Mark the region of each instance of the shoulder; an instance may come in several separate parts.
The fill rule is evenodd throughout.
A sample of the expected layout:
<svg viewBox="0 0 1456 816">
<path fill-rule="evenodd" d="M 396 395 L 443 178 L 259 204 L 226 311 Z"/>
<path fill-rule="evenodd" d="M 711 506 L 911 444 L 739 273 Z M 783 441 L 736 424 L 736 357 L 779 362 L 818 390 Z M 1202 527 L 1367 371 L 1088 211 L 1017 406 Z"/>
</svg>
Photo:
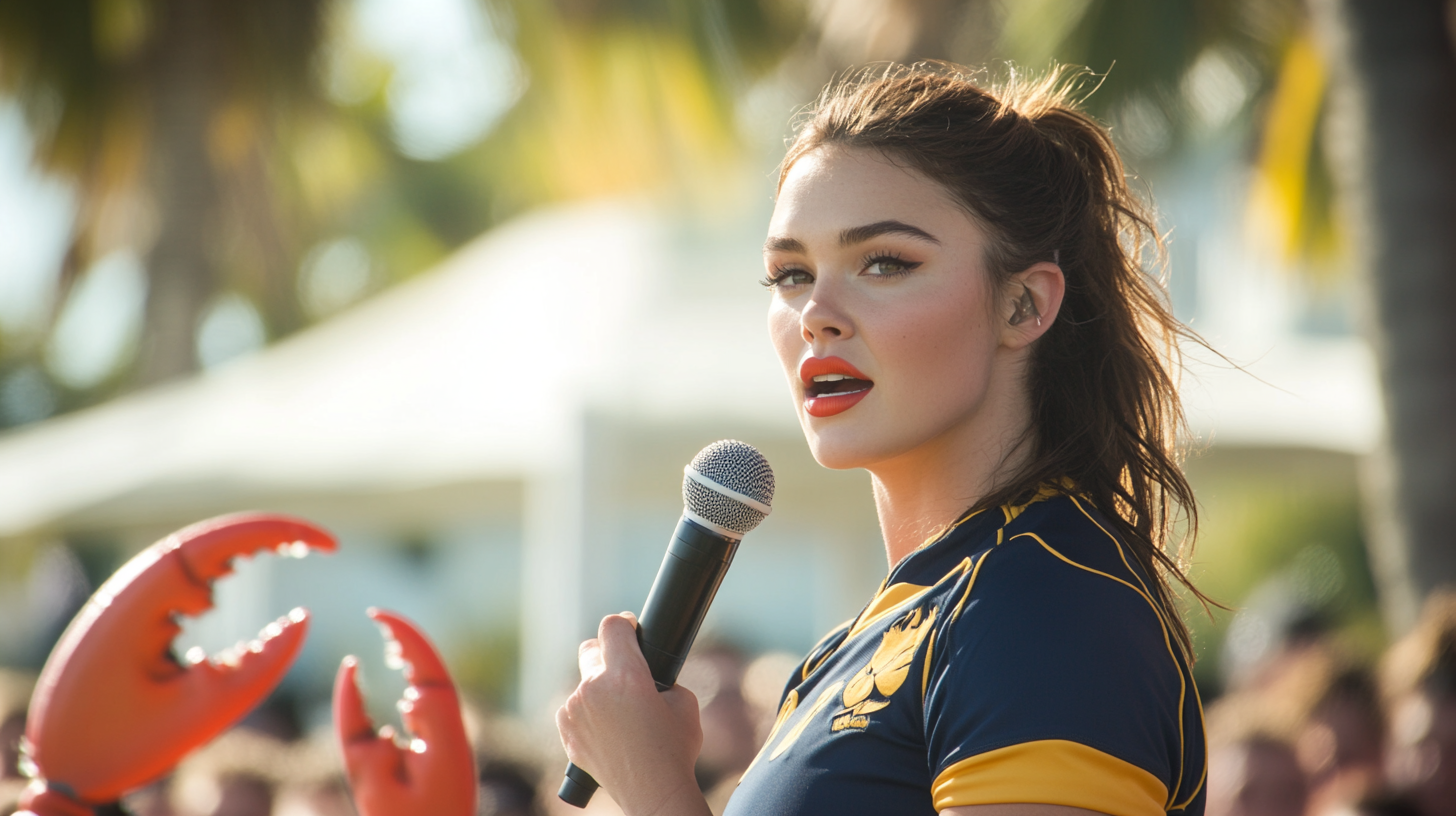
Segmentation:
<svg viewBox="0 0 1456 816">
<path fill-rule="evenodd" d="M 982 554 L 958 614 L 949 615 L 926 698 L 927 733 L 940 752 L 939 781 L 1014 778 L 1027 769 L 1053 770 L 1069 779 L 1119 779 L 1117 790 L 1143 790 L 1142 803 L 1173 804 L 1176 792 L 1190 790 L 1185 779 L 1202 767 L 1201 724 L 1190 668 L 1146 576 L 1105 518 L 1076 497 L 1060 496 L 1008 511 L 996 545 Z M 1096 808 L 1109 813 L 1149 812 L 1143 809 L 1100 802 Z M 976 798 L 958 794 L 945 802 L 964 805 Z M 1060 803 L 1089 806 L 1075 797 Z"/>
<path fill-rule="evenodd" d="M 983 682 L 1012 693 L 1018 688 L 1041 688 L 1073 697 L 1143 695 L 1167 696 L 1174 709 L 1187 664 L 1173 632 L 1173 623 L 1130 553 L 1101 516 L 1074 497 L 1063 496 L 1038 502 L 1013 515 L 998 534 L 998 543 L 984 552 L 966 583 L 963 599 L 945 616 L 941 659 L 962 662 L 956 673 L 984 673 Z"/>
<path fill-rule="evenodd" d="M 1109 522 L 1085 501 L 1072 496 L 1058 496 L 1021 508 L 1006 508 L 1007 523 L 998 531 L 996 544 L 983 554 L 968 593 L 966 608 L 975 607 L 982 624 L 1004 617 L 1006 625 L 1033 629 L 1055 641 L 1062 635 L 1078 640 L 1099 630 L 1124 636 L 1141 634 L 1159 641 L 1170 635 L 1168 612 L 1158 601 L 1151 582 Z"/>
</svg>

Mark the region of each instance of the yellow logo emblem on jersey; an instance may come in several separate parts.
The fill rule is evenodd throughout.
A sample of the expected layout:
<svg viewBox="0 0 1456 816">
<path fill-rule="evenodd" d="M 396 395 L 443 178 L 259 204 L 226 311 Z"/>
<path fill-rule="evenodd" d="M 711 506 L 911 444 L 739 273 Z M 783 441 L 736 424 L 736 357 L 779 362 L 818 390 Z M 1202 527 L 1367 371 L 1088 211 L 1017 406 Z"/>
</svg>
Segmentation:
<svg viewBox="0 0 1456 816">
<path fill-rule="evenodd" d="M 907 679 L 915 653 L 931 630 L 938 610 L 933 606 L 928 609 L 916 608 L 890 625 L 869 662 L 845 686 L 842 700 L 845 709 L 832 718 L 831 730 L 836 732 L 847 729 L 863 730 L 869 723 L 868 714 L 885 708 L 891 704 L 890 699 Z"/>
</svg>

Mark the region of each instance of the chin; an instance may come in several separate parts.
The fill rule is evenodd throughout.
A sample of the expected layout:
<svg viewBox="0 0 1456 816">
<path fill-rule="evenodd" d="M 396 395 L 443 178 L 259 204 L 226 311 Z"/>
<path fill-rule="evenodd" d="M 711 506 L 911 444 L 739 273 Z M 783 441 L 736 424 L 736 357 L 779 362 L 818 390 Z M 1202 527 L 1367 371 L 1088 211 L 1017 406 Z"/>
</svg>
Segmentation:
<svg viewBox="0 0 1456 816">
<path fill-rule="evenodd" d="M 848 423 L 824 423 L 816 429 L 808 424 L 813 418 L 801 417 L 801 425 L 811 452 L 816 461 L 825 468 L 836 470 L 847 470 L 868 467 L 893 455 L 893 451 L 885 450 L 887 440 L 875 439 L 871 435 L 855 429 Z"/>
</svg>

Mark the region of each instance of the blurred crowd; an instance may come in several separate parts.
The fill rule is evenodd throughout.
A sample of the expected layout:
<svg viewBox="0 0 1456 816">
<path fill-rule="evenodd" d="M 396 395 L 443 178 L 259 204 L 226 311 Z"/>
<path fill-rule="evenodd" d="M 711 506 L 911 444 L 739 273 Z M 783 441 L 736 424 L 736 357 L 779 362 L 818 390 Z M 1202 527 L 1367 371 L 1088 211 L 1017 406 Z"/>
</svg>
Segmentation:
<svg viewBox="0 0 1456 816">
<path fill-rule="evenodd" d="M 1292 637 L 1205 709 L 1209 749 L 1207 816 L 1456 816 L 1456 592 L 1431 595 L 1416 627 L 1391 646 L 1375 665 L 1361 660 L 1330 637 L 1318 633 Z"/>
<path fill-rule="evenodd" d="M 1435 594 L 1428 602 L 1420 622 L 1374 663 L 1357 657 L 1329 635 L 1308 632 L 1292 637 L 1205 708 L 1210 757 L 1207 784 L 1208 816 L 1456 816 L 1456 592 Z M 330 729 L 305 734 L 283 706 L 255 715 L 185 761 L 170 777 L 125 798 L 123 808 L 136 816 L 351 816 L 355 813 Z M 715 813 L 721 813 L 736 782 L 771 729 L 783 685 L 797 658 L 779 652 L 750 657 L 725 644 L 703 643 L 694 651 L 679 680 L 699 697 L 705 739 L 698 765 L 698 779 Z M 481 816 L 541 816 L 580 813 L 555 797 L 565 759 L 552 735 L 466 705 L 466 726 L 477 749 Z M 33 678 L 0 670 L 0 744 L 4 750 L 0 786 L 0 814 L 11 814 L 23 786 L 18 749 Z M 613 813 L 609 797 L 599 796 L 589 813 Z"/>
<path fill-rule="evenodd" d="M 171 776 L 125 797 L 120 806 L 97 816 L 126 813 L 136 816 L 356 816 L 332 727 L 306 730 L 294 707 L 275 698 L 209 745 L 187 757 Z M 697 770 L 700 783 L 720 813 L 740 773 L 746 768 L 771 727 L 782 688 L 797 659 L 784 653 L 769 653 L 750 659 L 734 647 L 707 642 L 698 645 L 679 678 L 699 698 L 705 741 Z M 477 756 L 480 816 L 541 816 L 583 813 L 559 801 L 555 794 L 567 761 L 553 730 L 542 731 L 512 718 L 490 714 L 467 702 L 462 713 Z M 0 816 L 12 814 L 25 784 L 20 747 L 34 676 L 0 669 L 0 761 Z M 589 813 L 615 813 L 610 797 L 599 794 Z"/>
</svg>

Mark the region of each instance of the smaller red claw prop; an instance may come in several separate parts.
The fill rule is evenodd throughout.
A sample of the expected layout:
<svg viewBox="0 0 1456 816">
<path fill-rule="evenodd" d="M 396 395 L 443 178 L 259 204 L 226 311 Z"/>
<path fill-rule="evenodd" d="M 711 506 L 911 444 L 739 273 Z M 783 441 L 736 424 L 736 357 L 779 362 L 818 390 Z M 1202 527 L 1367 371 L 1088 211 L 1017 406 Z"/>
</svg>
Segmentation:
<svg viewBox="0 0 1456 816">
<path fill-rule="evenodd" d="M 397 745 L 392 727 L 386 726 L 377 733 L 364 707 L 356 681 L 357 659 L 346 656 L 337 675 L 334 692 L 335 724 L 355 802 L 361 816 L 397 816 L 401 814 L 430 814 L 434 816 L 475 816 L 477 804 L 477 786 L 474 758 L 461 717 L 457 691 L 437 651 L 413 623 L 392 612 L 370 608 L 368 614 L 385 630 L 387 658 L 403 660 L 405 679 L 409 684 L 399 705 L 405 727 L 413 736 L 406 748 Z"/>
<path fill-rule="evenodd" d="M 100 587 L 68 627 L 44 666 L 31 702 L 26 735 L 27 759 L 37 780 L 26 792 L 21 805 L 45 816 L 83 812 L 91 804 L 108 802 L 167 773 L 184 755 L 218 735 L 255 706 L 276 686 L 298 653 L 307 630 L 307 613 L 299 608 L 265 627 L 257 640 L 211 659 L 189 655 L 190 665 L 182 665 L 172 656 L 171 643 L 180 630 L 176 616 L 197 614 L 212 607 L 211 582 L 230 573 L 233 558 L 268 549 L 299 556 L 310 550 L 335 551 L 337 543 L 329 533 L 300 519 L 273 514 L 245 513 L 210 519 L 180 530 L 138 554 Z"/>
</svg>

